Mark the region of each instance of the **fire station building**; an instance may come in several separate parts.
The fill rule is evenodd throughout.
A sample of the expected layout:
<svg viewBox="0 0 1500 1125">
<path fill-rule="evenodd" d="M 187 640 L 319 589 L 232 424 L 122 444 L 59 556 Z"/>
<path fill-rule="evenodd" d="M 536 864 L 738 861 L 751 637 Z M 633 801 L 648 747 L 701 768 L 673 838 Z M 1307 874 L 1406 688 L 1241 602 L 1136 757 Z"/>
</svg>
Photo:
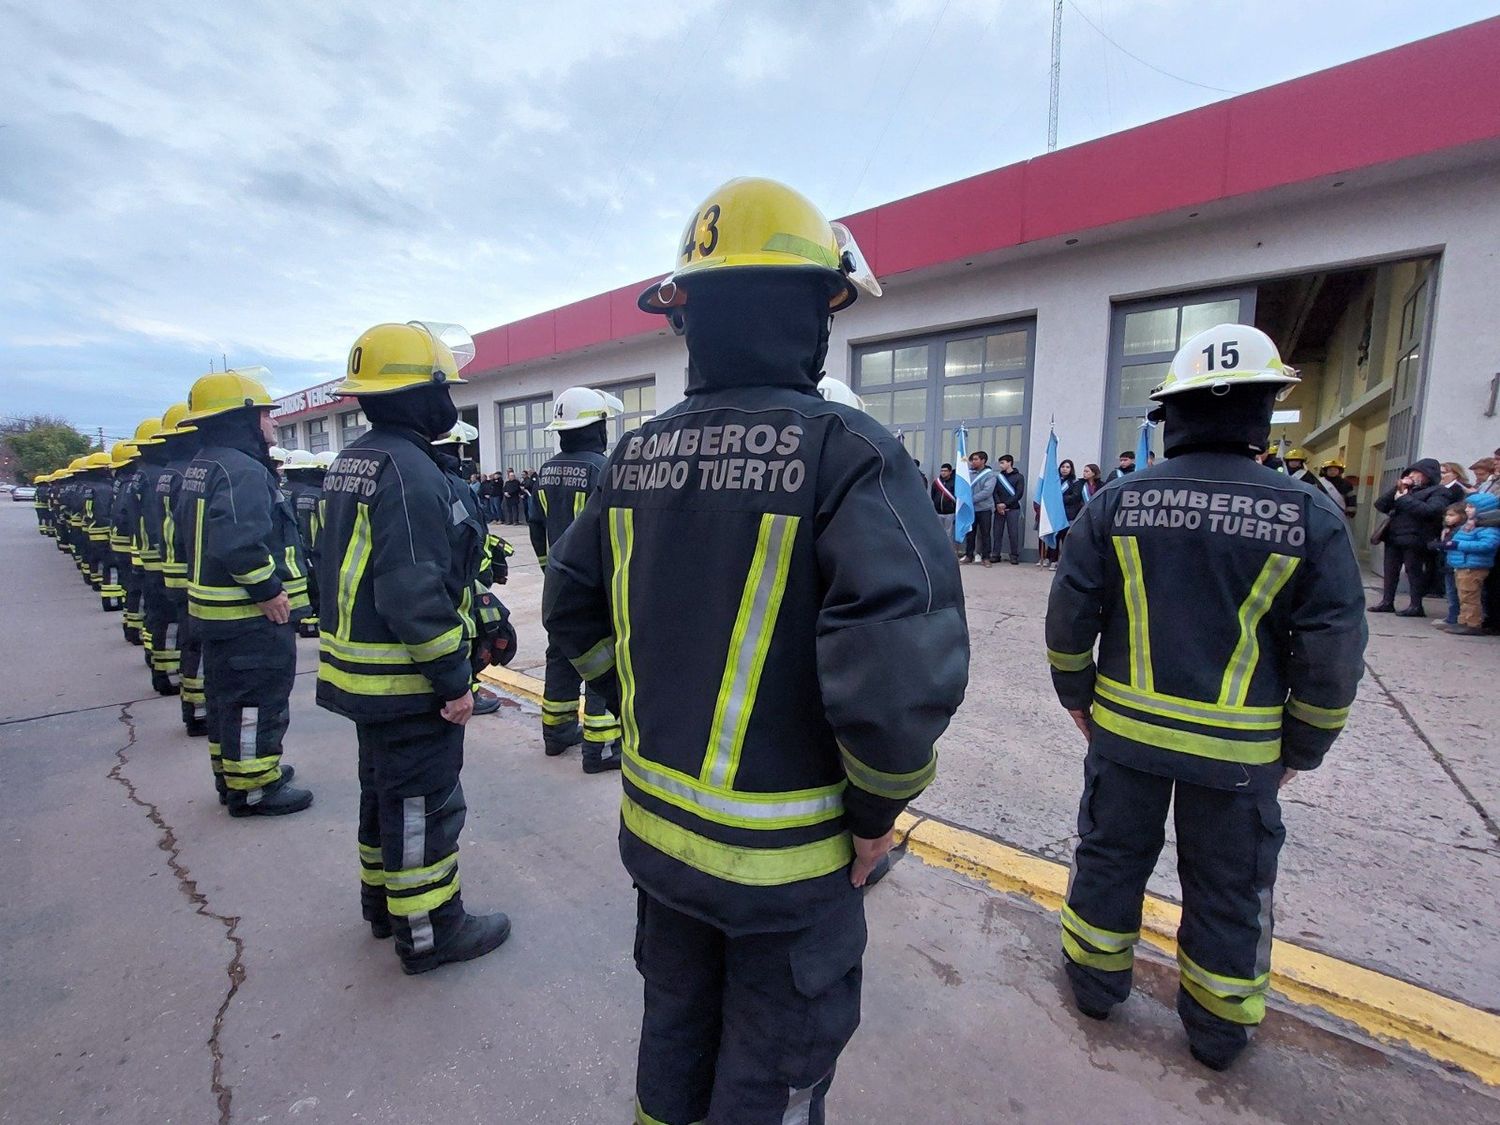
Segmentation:
<svg viewBox="0 0 1500 1125">
<path fill-rule="evenodd" d="M 1374 492 L 1418 455 L 1466 463 L 1500 446 L 1500 22 L 1498 18 L 876 207 L 845 218 L 886 291 L 883 299 L 864 298 L 835 319 L 826 371 L 848 382 L 928 471 L 953 455 L 955 426 L 968 426 L 970 448 L 1011 454 L 1032 480 L 1052 426 L 1063 457 L 1110 468 L 1121 450 L 1134 449 L 1148 397 L 1181 341 L 1218 322 L 1251 322 L 1268 333 L 1304 380 L 1280 406 L 1273 435 L 1312 451 L 1312 465 L 1337 457 L 1360 487 L 1355 542 L 1364 545 Z M 554 450 L 545 426 L 554 394 L 575 383 L 609 389 L 627 404 L 615 437 L 682 399 L 686 350 L 661 319 L 636 310 L 642 281 L 476 335 L 477 354 L 454 398 L 480 433 L 479 458 L 486 470 L 539 466 Z M 327 384 L 281 401 L 281 445 L 337 449 L 363 429 L 356 402 L 328 401 Z"/>
</svg>

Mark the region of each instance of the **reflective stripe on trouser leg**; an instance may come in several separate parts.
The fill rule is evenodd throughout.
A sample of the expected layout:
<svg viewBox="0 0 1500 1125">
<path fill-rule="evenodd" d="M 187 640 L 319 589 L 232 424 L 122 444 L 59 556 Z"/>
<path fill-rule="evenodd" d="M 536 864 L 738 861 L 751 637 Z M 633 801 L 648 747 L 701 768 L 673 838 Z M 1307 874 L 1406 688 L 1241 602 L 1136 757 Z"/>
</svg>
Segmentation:
<svg viewBox="0 0 1500 1125">
<path fill-rule="evenodd" d="M 615 741 L 621 738 L 622 731 L 619 719 L 609 711 L 600 695 L 591 689 L 585 689 L 585 713 L 583 723 L 585 740 L 601 744 Z"/>
<path fill-rule="evenodd" d="M 1146 885 L 1164 842 L 1166 818 L 1173 791 L 1173 780 L 1127 768 L 1092 754 L 1085 761 L 1085 783 L 1078 814 L 1079 841 L 1075 851 L 1061 923 L 1061 942 L 1068 979 L 1081 1006 L 1104 1010 L 1128 998 L 1131 986 L 1134 944 L 1138 941 Z"/>
<path fill-rule="evenodd" d="M 398 946 L 403 956 L 419 956 L 433 951 L 447 935 L 439 933 L 434 913 L 457 900 L 460 888 L 457 838 L 466 810 L 461 786 L 455 782 L 450 792 L 439 797 L 411 796 L 400 799 L 399 825 L 400 855 L 399 866 L 392 866 L 389 846 L 382 848 L 385 859 L 386 906 L 399 931 Z M 389 845 L 389 834 L 382 823 L 383 837 Z M 453 910 L 443 912 L 452 920 Z"/>
<path fill-rule="evenodd" d="M 579 702 L 582 680 L 577 671 L 555 646 L 549 642 L 546 651 L 542 708 L 543 733 L 557 741 L 562 737 L 574 742 L 578 737 L 578 722 Z"/>
<path fill-rule="evenodd" d="M 256 804 L 263 798 L 266 788 L 280 779 L 281 739 L 288 726 L 286 708 L 231 705 L 226 708 L 221 729 L 222 766 L 225 782 L 229 790 L 242 796 L 247 804 Z"/>
</svg>

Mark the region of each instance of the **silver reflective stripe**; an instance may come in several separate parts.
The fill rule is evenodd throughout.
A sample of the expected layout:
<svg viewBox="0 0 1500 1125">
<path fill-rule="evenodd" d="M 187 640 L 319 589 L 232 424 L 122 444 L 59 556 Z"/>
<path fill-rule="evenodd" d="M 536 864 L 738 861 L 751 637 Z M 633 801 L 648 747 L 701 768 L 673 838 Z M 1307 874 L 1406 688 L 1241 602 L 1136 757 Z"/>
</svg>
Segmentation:
<svg viewBox="0 0 1500 1125">
<path fill-rule="evenodd" d="M 406 919 L 411 930 L 413 950 L 417 953 L 427 952 L 434 948 L 434 939 L 433 930 L 429 913 L 424 912 L 419 914 L 411 915 Z"/>
<path fill-rule="evenodd" d="M 788 1088 L 788 1105 L 782 1119 L 782 1125 L 810 1125 L 813 1103 L 823 1079 L 804 1089 Z"/>
<path fill-rule="evenodd" d="M 242 712 L 239 752 L 238 758 L 243 761 L 248 757 L 259 757 L 258 747 L 259 724 L 257 707 L 245 707 Z M 252 804 L 260 802 L 265 792 L 264 787 L 259 786 L 246 792 L 247 803 Z M 245 748 L 248 741 L 249 747 L 248 756 Z"/>
<path fill-rule="evenodd" d="M 424 867 L 426 834 L 426 796 L 406 797 L 403 802 L 403 836 L 402 869 Z M 411 930 L 413 950 L 418 953 L 429 951 L 434 947 L 434 937 L 429 912 L 409 915 L 406 920 Z"/>
<path fill-rule="evenodd" d="M 167 626 L 165 640 L 163 645 L 164 649 L 173 650 L 178 648 L 178 625 L 175 621 Z"/>
<path fill-rule="evenodd" d="M 753 704 L 760 672 L 778 613 L 769 611 L 775 591 L 784 577 L 782 550 L 788 536 L 795 533 L 798 517 L 770 515 L 764 517 L 768 525 L 764 550 L 758 552 L 746 581 L 754 584 L 747 600 L 748 613 L 743 615 L 739 644 L 729 655 L 730 662 L 721 691 L 722 711 L 716 718 L 717 737 L 708 748 L 713 763 L 706 780 L 714 786 L 728 785 L 737 740 L 742 739 L 748 710 Z"/>
<path fill-rule="evenodd" d="M 402 868 L 407 869 L 424 867 L 426 823 L 426 796 L 406 797 L 403 802 L 403 839 Z"/>
<path fill-rule="evenodd" d="M 1257 944 L 1254 972 L 1256 978 L 1261 978 L 1270 972 L 1274 929 L 1273 888 L 1268 886 L 1259 890 L 1260 909 L 1258 914 L 1259 936 Z"/>
<path fill-rule="evenodd" d="M 385 883 L 388 888 L 400 890 L 410 889 L 428 884 L 436 884 L 457 869 L 458 855 L 456 851 L 444 860 L 440 860 L 429 868 L 422 868 L 415 875 L 404 872 L 387 873 Z"/>
<path fill-rule="evenodd" d="M 832 814 L 843 811 L 842 789 L 819 796 L 790 800 L 761 802 L 738 800 L 687 782 L 680 777 L 652 769 L 632 754 L 623 761 L 623 768 L 635 781 L 676 795 L 703 809 L 753 820 L 775 820 L 816 816 L 821 813 Z"/>
</svg>

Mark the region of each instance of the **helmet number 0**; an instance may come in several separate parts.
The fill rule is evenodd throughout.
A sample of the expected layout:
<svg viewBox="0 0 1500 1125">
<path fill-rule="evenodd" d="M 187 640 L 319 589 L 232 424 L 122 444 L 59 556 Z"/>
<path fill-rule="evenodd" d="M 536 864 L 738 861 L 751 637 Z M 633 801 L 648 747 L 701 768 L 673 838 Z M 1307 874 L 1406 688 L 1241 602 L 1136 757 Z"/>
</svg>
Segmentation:
<svg viewBox="0 0 1500 1125">
<path fill-rule="evenodd" d="M 695 221 L 689 230 L 687 239 L 681 251 L 685 263 L 691 261 L 695 252 L 704 258 L 711 255 L 717 247 L 719 236 L 717 224 L 721 215 L 721 207 L 717 204 L 712 204 Z"/>
<path fill-rule="evenodd" d="M 362 346 L 356 346 L 351 353 L 349 364 L 350 373 L 355 375 L 359 374 L 362 360 Z"/>
<path fill-rule="evenodd" d="M 1216 367 L 1227 370 L 1235 368 L 1239 365 L 1240 357 L 1238 346 L 1238 341 L 1226 341 L 1204 348 L 1202 352 L 1206 360 L 1206 370 L 1212 371 Z"/>
</svg>

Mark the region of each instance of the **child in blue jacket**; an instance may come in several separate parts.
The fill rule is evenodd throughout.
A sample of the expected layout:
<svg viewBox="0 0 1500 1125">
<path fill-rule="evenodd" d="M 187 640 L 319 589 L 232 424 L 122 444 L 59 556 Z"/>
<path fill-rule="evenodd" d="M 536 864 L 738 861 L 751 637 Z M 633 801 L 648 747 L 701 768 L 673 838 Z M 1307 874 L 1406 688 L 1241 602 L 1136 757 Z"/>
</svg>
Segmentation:
<svg viewBox="0 0 1500 1125">
<path fill-rule="evenodd" d="M 1453 568 L 1460 601 L 1459 624 L 1447 631 L 1460 635 L 1483 635 L 1481 602 L 1483 586 L 1500 550 L 1500 527 L 1476 525 L 1477 517 L 1500 507 L 1500 499 L 1488 493 L 1476 492 L 1467 497 L 1466 508 L 1467 520 L 1451 537 L 1445 545 L 1448 559 Z"/>
</svg>

